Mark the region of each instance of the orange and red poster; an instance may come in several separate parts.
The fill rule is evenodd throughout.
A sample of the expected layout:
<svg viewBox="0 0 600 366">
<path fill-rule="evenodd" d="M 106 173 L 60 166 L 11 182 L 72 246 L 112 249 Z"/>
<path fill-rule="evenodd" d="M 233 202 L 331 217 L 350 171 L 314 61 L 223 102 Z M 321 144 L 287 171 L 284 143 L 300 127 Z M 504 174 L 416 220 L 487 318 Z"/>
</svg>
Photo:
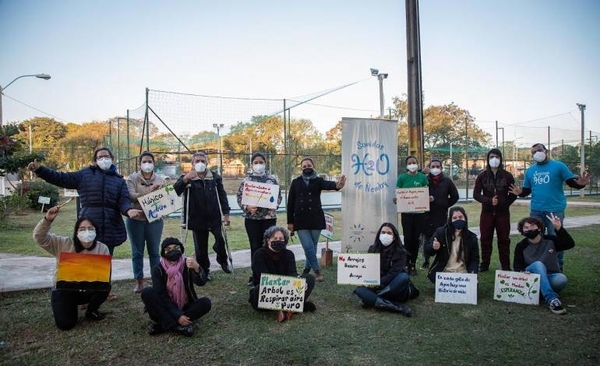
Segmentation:
<svg viewBox="0 0 600 366">
<path fill-rule="evenodd" d="M 86 254 L 67 252 L 61 252 L 59 260 L 56 278 L 56 287 L 63 289 L 86 290 L 108 290 L 110 286 L 111 262 L 111 256 L 107 255 L 93 254 Z"/>
</svg>

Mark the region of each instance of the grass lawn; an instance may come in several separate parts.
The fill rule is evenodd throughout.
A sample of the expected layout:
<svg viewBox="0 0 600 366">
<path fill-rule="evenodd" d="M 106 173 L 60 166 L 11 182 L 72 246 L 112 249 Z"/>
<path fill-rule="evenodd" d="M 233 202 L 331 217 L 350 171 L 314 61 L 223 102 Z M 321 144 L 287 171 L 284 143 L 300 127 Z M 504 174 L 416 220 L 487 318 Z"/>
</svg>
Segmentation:
<svg viewBox="0 0 600 366">
<path fill-rule="evenodd" d="M 480 274 L 478 305 L 435 304 L 432 286 L 421 271 L 414 281 L 422 293 L 419 298 L 408 303 L 415 313 L 411 319 L 397 314 L 363 309 L 358 304 L 358 299 L 351 294 L 353 287 L 335 284 L 336 266 L 324 268 L 326 281 L 317 285 L 311 297 L 317 307 L 317 312 L 296 315 L 288 322 L 277 324 L 274 312 L 255 312 L 247 302 L 248 289 L 245 285 L 249 269 L 237 269 L 235 277 L 218 272 L 213 281 L 198 290 L 199 294 L 212 298 L 213 310 L 197 324 L 195 337 L 189 338 L 168 334 L 152 337 L 147 335 L 148 319 L 138 296 L 131 293 L 133 280 L 115 282 L 114 287 L 119 299 L 105 303 L 101 310 L 109 312 L 107 320 L 96 324 L 81 319 L 76 329 L 65 332 L 54 327 L 47 289 L 0 294 L 0 365 L 314 365 L 598 365 L 600 361 L 598 337 L 600 333 L 600 251 L 597 239 L 600 225 L 570 230 L 577 244 L 575 248 L 567 252 L 565 268 L 570 283 L 560 296 L 568 311 L 568 315 L 554 315 L 544 306 L 531 306 L 493 301 L 493 271 Z M 494 250 L 493 267 L 498 266 L 498 261 Z M 520 239 L 513 236 L 513 243 Z"/>
</svg>

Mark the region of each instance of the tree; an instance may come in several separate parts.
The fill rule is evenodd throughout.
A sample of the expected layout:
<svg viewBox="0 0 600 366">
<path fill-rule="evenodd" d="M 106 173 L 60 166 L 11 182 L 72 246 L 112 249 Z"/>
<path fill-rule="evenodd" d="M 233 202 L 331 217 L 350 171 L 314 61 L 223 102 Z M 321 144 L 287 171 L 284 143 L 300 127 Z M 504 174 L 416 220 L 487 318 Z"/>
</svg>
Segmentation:
<svg viewBox="0 0 600 366">
<path fill-rule="evenodd" d="M 13 123 L 5 125 L 0 128 L 0 176 L 4 176 L 8 174 L 17 174 L 22 175 L 22 171 L 26 168 L 29 163 L 35 159 L 42 162 L 45 158 L 44 155 L 40 153 L 29 153 L 27 148 L 19 141 L 14 137 L 19 134 L 19 129 L 18 125 Z"/>
<path fill-rule="evenodd" d="M 18 125 L 19 133 L 14 137 L 23 143 L 24 146 L 28 146 L 32 151 L 43 152 L 46 156 L 46 164 L 53 167 L 59 166 L 64 159 L 63 151 L 59 146 L 58 142 L 65 137 L 67 129 L 63 123 L 57 121 L 52 118 L 42 117 L 37 117 L 23 121 Z M 32 145 L 29 147 L 31 138 Z"/>
</svg>

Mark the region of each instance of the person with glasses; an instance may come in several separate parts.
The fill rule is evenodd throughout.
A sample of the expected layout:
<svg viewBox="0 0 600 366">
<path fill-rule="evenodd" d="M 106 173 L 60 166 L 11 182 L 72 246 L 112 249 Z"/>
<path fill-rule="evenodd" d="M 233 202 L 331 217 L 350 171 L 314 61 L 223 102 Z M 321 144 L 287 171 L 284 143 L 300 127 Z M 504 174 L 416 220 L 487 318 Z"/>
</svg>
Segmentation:
<svg viewBox="0 0 600 366">
<path fill-rule="evenodd" d="M 141 297 L 149 316 L 153 322 L 147 331 L 151 335 L 156 335 L 166 332 L 174 332 L 181 335 L 191 337 L 194 333 L 194 324 L 211 310 L 211 300 L 206 297 L 199 298 L 193 285 L 200 286 L 205 285 L 207 281 L 206 274 L 193 256 L 184 257 L 184 245 L 177 238 L 169 237 L 164 239 L 161 245 L 161 258 L 159 264 L 152 268 L 152 287 L 147 287 L 142 290 Z"/>
<path fill-rule="evenodd" d="M 228 264 L 228 257 L 221 225 L 229 226 L 230 222 L 229 214 L 230 209 L 221 176 L 207 167 L 207 155 L 203 152 L 196 152 L 192 157 L 192 169 L 180 177 L 174 185 L 175 192 L 179 195 L 183 195 L 184 221 L 185 229 L 192 231 L 197 261 L 210 280 L 210 260 L 208 254 L 208 245 L 209 233 L 213 234 L 215 241 L 213 248 L 217 255 L 217 261 L 225 273 L 231 273 L 231 269 Z"/>
<path fill-rule="evenodd" d="M 109 256 L 109 248 L 98 240 L 99 229 L 93 221 L 86 217 L 81 217 L 76 221 L 73 235 L 68 237 L 56 235 L 50 232 L 52 224 L 59 214 L 59 207 L 54 207 L 49 209 L 33 231 L 33 238 L 38 245 L 55 257 L 58 267 L 61 257 L 61 253 L 73 253 L 101 255 Z M 86 286 L 83 282 L 79 288 L 57 288 L 57 279 L 55 275 L 51 296 L 51 305 L 56 326 L 62 330 L 70 330 L 76 326 L 78 319 L 78 305 L 88 304 L 84 318 L 94 321 L 100 321 L 105 319 L 105 314 L 99 312 L 99 308 L 107 300 L 110 290 L 110 281 L 104 288 L 94 289 Z"/>
<path fill-rule="evenodd" d="M 144 215 L 126 219 L 126 226 L 131 245 L 133 273 L 136 283 L 133 292 L 140 294 L 144 286 L 144 247 L 147 247 L 150 265 L 150 269 L 157 265 L 160 259 L 159 250 L 160 242 L 163 230 L 164 222 L 162 218 L 149 223 L 145 215 Z M 165 179 L 155 173 L 155 164 L 154 155 L 147 151 L 141 154 L 139 158 L 140 171 L 132 173 L 126 180 L 127 186 L 133 207 L 142 210 L 141 204 L 138 202 L 138 198 L 145 195 L 162 188 L 165 183 Z"/>
</svg>

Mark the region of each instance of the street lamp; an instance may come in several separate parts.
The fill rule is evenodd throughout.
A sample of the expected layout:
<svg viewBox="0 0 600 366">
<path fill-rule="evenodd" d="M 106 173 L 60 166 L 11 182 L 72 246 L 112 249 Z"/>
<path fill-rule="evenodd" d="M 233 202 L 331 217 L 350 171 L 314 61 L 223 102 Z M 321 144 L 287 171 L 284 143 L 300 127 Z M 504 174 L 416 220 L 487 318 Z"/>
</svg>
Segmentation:
<svg viewBox="0 0 600 366">
<path fill-rule="evenodd" d="M 376 76 L 377 77 L 379 81 L 380 111 L 380 118 L 384 118 L 384 101 L 383 84 L 383 80 L 387 78 L 389 74 L 385 73 L 379 73 L 378 69 L 371 68 L 370 70 L 372 76 Z"/>
<path fill-rule="evenodd" d="M 0 86 L 0 127 L 4 126 L 3 125 L 2 104 L 3 94 L 4 90 L 17 80 L 21 78 L 28 77 L 34 77 L 46 80 L 48 80 L 52 77 L 50 75 L 41 73 L 42 74 L 34 74 L 22 75 L 16 78 L 9 83 L 4 87 Z"/>
<path fill-rule="evenodd" d="M 504 127 L 497 127 L 496 135 L 498 130 L 502 130 L 502 150 L 503 158 L 505 153 L 504 149 L 505 143 L 504 131 Z M 498 146 L 499 145 L 495 146 L 498 147 Z"/>
<path fill-rule="evenodd" d="M 221 144 L 220 129 L 224 127 L 224 124 L 220 123 L 222 124 L 213 123 L 213 127 L 216 128 L 217 132 L 218 145 L 219 157 L 219 168 L 218 172 L 222 177 L 222 153 Z"/>
<path fill-rule="evenodd" d="M 585 169 L 585 152 L 584 129 L 584 113 L 586 108 L 585 104 L 576 103 L 581 113 L 581 135 L 580 158 L 580 176 L 583 176 Z M 584 189 L 580 189 L 580 197 L 584 197 Z"/>
</svg>

